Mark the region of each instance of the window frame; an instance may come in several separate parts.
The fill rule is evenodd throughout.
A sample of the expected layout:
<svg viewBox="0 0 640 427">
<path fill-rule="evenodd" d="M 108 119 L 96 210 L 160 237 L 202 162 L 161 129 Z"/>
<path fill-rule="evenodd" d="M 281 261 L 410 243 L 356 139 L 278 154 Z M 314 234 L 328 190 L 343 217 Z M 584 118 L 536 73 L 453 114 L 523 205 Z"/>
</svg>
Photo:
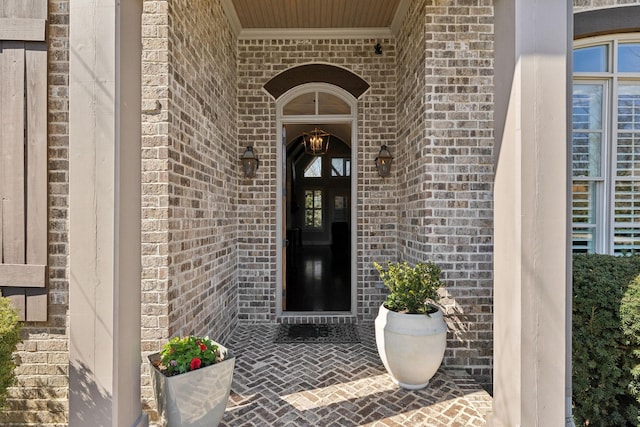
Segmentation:
<svg viewBox="0 0 640 427">
<path fill-rule="evenodd" d="M 324 163 L 322 160 L 322 156 L 314 156 L 304 168 L 303 173 L 303 178 L 306 179 L 322 179 L 324 176 L 323 170 L 324 168 Z M 307 175 L 307 173 L 312 167 L 312 165 L 319 161 L 320 163 L 320 172 L 319 176 L 315 176 Z"/>
<path fill-rule="evenodd" d="M 603 84 L 602 108 L 601 175 L 602 185 L 596 184 L 595 209 L 595 227 L 593 247 L 593 252 L 600 253 L 616 254 L 615 240 L 615 195 L 615 188 L 618 181 L 617 172 L 618 110 L 618 90 L 620 86 L 631 82 L 635 85 L 640 85 L 640 72 L 618 72 L 618 49 L 620 44 L 633 43 L 640 43 L 640 33 L 600 36 L 574 41 L 573 50 L 607 44 L 608 48 L 608 71 L 602 72 L 573 72 L 573 85 L 580 84 Z M 591 177 L 573 177 L 573 159 L 572 161 L 571 182 L 581 181 L 598 182 L 598 180 Z M 583 224 L 573 222 L 573 212 L 571 226 L 573 235 L 576 228 L 585 228 Z M 573 142 L 573 133 L 577 130 L 571 125 L 572 137 Z M 573 194 L 571 200 L 571 210 L 573 210 Z M 637 177 L 630 181 L 640 181 Z M 571 153 L 573 152 L 573 143 Z"/>
<path fill-rule="evenodd" d="M 330 176 L 332 179 L 341 178 L 351 178 L 351 157 L 339 156 L 333 156 L 330 160 L 330 172 L 331 170 Z M 341 160 L 342 162 L 343 174 L 341 175 L 338 174 L 334 175 L 334 160 Z"/>
<path fill-rule="evenodd" d="M 325 197 L 326 199 L 325 191 L 321 188 L 314 187 L 304 188 L 304 213 L 303 220 L 304 218 L 303 229 L 311 231 L 324 231 L 325 213 L 326 215 L 325 202 Z M 315 212 L 318 211 L 320 212 L 320 226 L 308 225 L 307 222 L 307 213 L 309 209 L 314 213 L 313 217 L 315 221 Z M 307 207 L 307 193 L 312 192 L 313 202 L 313 206 L 310 208 Z M 318 191 L 320 194 L 320 207 L 318 208 L 315 207 L 315 198 Z"/>
<path fill-rule="evenodd" d="M 593 237 L 594 239 L 593 246 L 594 252 L 601 253 L 607 249 L 603 245 L 608 239 L 606 232 L 608 228 L 604 226 L 609 215 L 606 211 L 610 191 L 607 184 L 609 175 L 610 163 L 609 147 L 611 146 L 611 132 L 612 127 L 610 122 L 611 91 L 611 84 L 609 79 L 588 77 L 582 79 L 574 78 L 574 84 L 593 84 L 602 86 L 601 148 L 600 153 L 600 173 L 598 177 L 586 176 L 572 176 L 572 183 L 577 182 L 593 182 L 595 187 L 594 210 L 594 224 L 587 227 L 594 229 Z M 579 228 L 588 228 L 581 223 L 576 223 L 572 221 L 572 229 Z M 572 127 L 572 134 L 579 130 Z"/>
</svg>

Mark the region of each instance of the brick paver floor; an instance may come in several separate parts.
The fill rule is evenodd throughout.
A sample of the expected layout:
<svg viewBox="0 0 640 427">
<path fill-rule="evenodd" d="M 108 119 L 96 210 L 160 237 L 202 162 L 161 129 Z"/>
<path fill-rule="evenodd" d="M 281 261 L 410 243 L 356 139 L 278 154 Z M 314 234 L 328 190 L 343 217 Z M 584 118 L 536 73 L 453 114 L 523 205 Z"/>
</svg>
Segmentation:
<svg viewBox="0 0 640 427">
<path fill-rule="evenodd" d="M 372 325 L 358 326 L 361 344 L 273 344 L 277 325 L 241 325 L 235 330 L 227 344 L 237 357 L 231 396 L 221 425 L 226 426 L 424 426 L 483 426 L 491 407 L 491 397 L 466 372 L 441 368 L 425 389 L 417 391 L 403 390 L 391 382 L 377 354 Z"/>
</svg>

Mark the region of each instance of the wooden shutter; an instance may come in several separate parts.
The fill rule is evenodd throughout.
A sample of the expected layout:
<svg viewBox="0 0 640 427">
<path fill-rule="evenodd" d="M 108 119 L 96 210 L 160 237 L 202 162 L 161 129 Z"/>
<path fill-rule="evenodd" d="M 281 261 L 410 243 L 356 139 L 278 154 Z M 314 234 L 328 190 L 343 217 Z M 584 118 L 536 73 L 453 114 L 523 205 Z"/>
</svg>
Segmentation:
<svg viewBox="0 0 640 427">
<path fill-rule="evenodd" d="M 9 297 L 19 310 L 22 321 L 47 321 L 47 315 L 47 133 L 47 48 L 45 38 L 47 11 L 46 0 L 0 0 L 0 219 L 0 289 L 3 295 Z"/>
</svg>

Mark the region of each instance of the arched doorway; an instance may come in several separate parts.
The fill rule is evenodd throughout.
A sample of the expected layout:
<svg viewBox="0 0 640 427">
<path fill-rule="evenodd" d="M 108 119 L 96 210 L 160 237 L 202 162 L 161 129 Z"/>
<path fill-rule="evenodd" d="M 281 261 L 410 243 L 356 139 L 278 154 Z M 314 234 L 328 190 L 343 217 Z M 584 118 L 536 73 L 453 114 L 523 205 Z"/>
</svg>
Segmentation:
<svg viewBox="0 0 640 427">
<path fill-rule="evenodd" d="M 277 101 L 278 157 L 277 185 L 283 191 L 277 202 L 278 220 L 278 315 L 355 314 L 356 277 L 355 272 L 355 234 L 356 212 L 355 206 L 357 159 L 357 103 L 355 97 L 343 89 L 328 83 L 310 83 L 300 85 L 286 92 Z M 322 138 L 322 145 L 329 143 L 319 151 L 313 151 L 310 147 L 313 136 Z"/>
</svg>

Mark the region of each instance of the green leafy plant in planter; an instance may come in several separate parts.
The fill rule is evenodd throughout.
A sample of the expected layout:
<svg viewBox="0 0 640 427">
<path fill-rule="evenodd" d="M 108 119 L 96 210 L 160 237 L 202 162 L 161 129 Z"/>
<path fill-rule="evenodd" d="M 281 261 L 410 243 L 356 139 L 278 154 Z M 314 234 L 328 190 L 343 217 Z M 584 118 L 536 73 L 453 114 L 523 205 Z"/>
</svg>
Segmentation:
<svg viewBox="0 0 640 427">
<path fill-rule="evenodd" d="M 406 262 L 398 263 L 387 262 L 387 269 L 375 262 L 374 266 L 378 271 L 383 282 L 390 292 L 386 300 L 380 307 L 375 322 L 376 345 L 382 362 L 393 382 L 406 389 L 420 389 L 426 387 L 442 362 L 446 346 L 447 327 L 443 317 L 443 312 L 435 303 L 438 299 L 438 291 L 442 284 L 440 277 L 441 269 L 432 262 L 421 263 L 411 266 Z"/>
<path fill-rule="evenodd" d="M 20 332 L 21 326 L 18 320 L 18 316 L 16 311 L 8 298 L 0 297 L 0 409 L 5 405 L 9 386 L 14 385 L 16 377 L 14 371 L 15 367 L 15 363 L 13 359 L 13 353 L 16 349 L 16 345 L 20 342 Z"/>
<path fill-rule="evenodd" d="M 164 346 L 161 352 L 149 355 L 149 360 L 152 366 L 151 378 L 159 414 L 164 418 L 170 427 L 213 427 L 218 425 L 223 416 L 230 391 L 235 363 L 235 357 L 223 346 L 207 337 L 193 336 L 171 338 Z"/>
<path fill-rule="evenodd" d="M 226 352 L 222 352 L 220 346 L 216 344 L 207 337 L 188 336 L 181 338 L 177 336 L 164 345 L 163 349 L 160 353 L 161 369 L 165 375 L 170 376 L 184 373 L 208 366 L 224 360 L 226 356 Z"/>
<path fill-rule="evenodd" d="M 431 304 L 438 301 L 438 291 L 442 284 L 440 278 L 441 270 L 434 262 L 418 263 L 412 268 L 407 262 L 399 263 L 388 262 L 386 271 L 379 263 L 374 262 L 374 266 L 378 271 L 383 282 L 390 292 L 384 304 L 389 310 L 400 313 L 415 314 L 425 314 L 434 313 L 438 309 Z"/>
</svg>

